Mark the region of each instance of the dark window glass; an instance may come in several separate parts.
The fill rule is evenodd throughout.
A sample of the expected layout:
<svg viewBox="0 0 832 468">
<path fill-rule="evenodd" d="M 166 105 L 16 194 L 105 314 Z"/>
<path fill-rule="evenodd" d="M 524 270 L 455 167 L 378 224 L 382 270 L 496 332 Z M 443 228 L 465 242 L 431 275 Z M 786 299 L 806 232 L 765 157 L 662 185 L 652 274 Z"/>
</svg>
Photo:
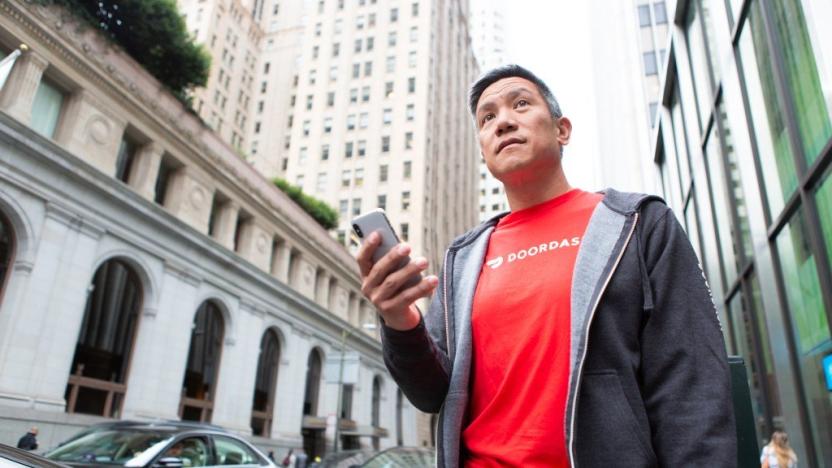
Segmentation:
<svg viewBox="0 0 832 468">
<path fill-rule="evenodd" d="M 131 267 L 121 260 L 114 259 L 106 262 L 95 273 L 89 292 L 71 368 L 71 373 L 66 391 L 67 401 L 67 411 L 115 417 L 119 417 L 121 403 L 126 387 L 113 388 L 112 383 L 123 384 L 126 380 L 132 346 L 142 300 L 141 282 Z"/>
<path fill-rule="evenodd" d="M 180 417 L 184 420 L 190 420 L 207 422 L 211 420 L 216 379 L 219 366 L 224 334 L 224 325 L 221 311 L 213 301 L 205 301 L 199 308 L 194 319 L 183 385 L 183 397 L 180 407 Z"/>
<path fill-rule="evenodd" d="M 317 350 L 313 350 L 310 354 L 308 359 L 303 408 L 303 415 L 317 416 L 317 408 L 322 364 L 320 355 Z"/>
<path fill-rule="evenodd" d="M 129 181 L 130 174 L 136 150 L 136 145 L 131 142 L 127 139 L 122 139 L 119 149 L 116 162 L 115 177 L 119 180 L 126 183 Z"/>
<path fill-rule="evenodd" d="M 268 330 L 264 335 L 261 341 L 254 392 L 251 423 L 253 435 L 269 437 L 274 407 L 274 398 L 280 359 L 280 344 L 276 333 L 272 330 Z"/>
<path fill-rule="evenodd" d="M 13 231 L 10 224 L 4 216 L 0 213 L 0 293 L 1 293 L 6 280 L 7 272 L 8 272 L 14 258 L 15 245 Z"/>
</svg>

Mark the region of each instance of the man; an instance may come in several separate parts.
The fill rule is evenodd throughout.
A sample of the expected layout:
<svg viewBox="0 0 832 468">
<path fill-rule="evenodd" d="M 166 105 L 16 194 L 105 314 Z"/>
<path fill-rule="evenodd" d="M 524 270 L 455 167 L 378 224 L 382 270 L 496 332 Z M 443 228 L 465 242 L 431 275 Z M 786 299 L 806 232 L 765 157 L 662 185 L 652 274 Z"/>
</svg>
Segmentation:
<svg viewBox="0 0 832 468">
<path fill-rule="evenodd" d="M 436 435 L 439 467 L 546 466 L 562 467 L 731 466 L 736 463 L 736 446 L 726 353 L 715 308 L 693 249 L 672 213 L 659 198 L 608 190 L 599 195 L 571 188 L 561 165 L 563 147 L 569 142 L 571 126 L 548 87 L 530 72 L 514 64 L 489 71 L 472 86 L 469 102 L 483 156 L 490 172 L 504 184 L 511 212 L 486 222 L 455 240 L 445 254 L 442 277 L 426 276 L 419 285 L 401 289 L 408 276 L 428 268 L 425 258 L 416 258 L 399 270 L 395 269 L 411 249 L 401 244 L 373 265 L 371 257 L 380 240 L 378 234 L 369 235 L 357 257 L 362 277 L 362 291 L 380 311 L 385 362 L 395 380 L 417 409 L 441 413 Z M 432 293 L 437 291 L 424 318 L 413 302 Z"/>
<path fill-rule="evenodd" d="M 25 450 L 36 450 L 38 447 L 38 445 L 36 437 L 39 431 L 37 427 L 31 427 L 29 431 L 20 438 L 16 447 Z"/>
</svg>

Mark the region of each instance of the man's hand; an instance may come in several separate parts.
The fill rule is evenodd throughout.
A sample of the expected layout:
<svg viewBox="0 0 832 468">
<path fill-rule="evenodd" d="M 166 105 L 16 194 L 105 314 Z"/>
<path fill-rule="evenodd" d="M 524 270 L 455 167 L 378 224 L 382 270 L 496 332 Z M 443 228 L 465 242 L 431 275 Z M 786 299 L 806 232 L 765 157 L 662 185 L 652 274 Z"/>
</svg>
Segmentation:
<svg viewBox="0 0 832 468">
<path fill-rule="evenodd" d="M 419 324 L 420 314 L 414 305 L 416 300 L 430 295 L 438 284 L 438 277 L 430 275 L 424 278 L 417 284 L 405 289 L 401 288 L 412 275 L 420 275 L 428 266 L 427 260 L 421 257 L 412 260 L 405 266 L 400 269 L 395 269 L 410 252 L 410 247 L 404 244 L 399 244 L 374 264 L 372 258 L 381 240 L 380 235 L 376 232 L 372 232 L 361 247 L 357 255 L 357 259 L 362 280 L 362 293 L 374 304 L 388 327 L 402 331 L 412 329 Z"/>
</svg>

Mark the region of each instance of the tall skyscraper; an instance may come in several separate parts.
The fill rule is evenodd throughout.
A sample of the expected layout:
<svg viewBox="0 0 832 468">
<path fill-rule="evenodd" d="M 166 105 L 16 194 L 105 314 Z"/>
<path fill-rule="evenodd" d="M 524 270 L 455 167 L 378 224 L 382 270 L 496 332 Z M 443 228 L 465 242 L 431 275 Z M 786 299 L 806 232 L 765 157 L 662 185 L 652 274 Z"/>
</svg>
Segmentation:
<svg viewBox="0 0 832 468">
<path fill-rule="evenodd" d="M 505 36 L 505 19 L 496 0 L 473 0 L 471 4 L 471 33 L 475 54 L 481 70 L 484 72 L 506 63 Z M 479 220 L 484 221 L 501 212 L 508 210 L 508 207 L 502 183 L 494 178 L 486 168 L 485 161 L 481 158 L 478 146 L 473 156 L 479 160 Z"/>
<path fill-rule="evenodd" d="M 290 127 L 284 177 L 304 191 L 337 207 L 340 221 L 336 233 L 342 244 L 350 245 L 350 218 L 377 207 L 384 208 L 396 232 L 419 254 L 427 255 L 433 272 L 441 268 L 441 254 L 452 238 L 476 223 L 476 161 L 473 157 L 475 141 L 465 102 L 467 87 L 478 72 L 467 29 L 467 2 L 450 0 L 433 3 L 372 0 L 317 1 L 306 14 L 296 79 L 288 91 L 291 103 L 282 121 L 268 123 Z M 258 153 L 255 161 L 268 155 Z"/>
<path fill-rule="evenodd" d="M 202 119 L 242 155 L 248 150 L 246 136 L 252 123 L 251 116 L 252 101 L 255 90 L 255 79 L 264 33 L 257 18 L 263 10 L 261 0 L 256 2 L 233 0 L 229 2 L 196 0 L 179 0 L 178 6 L 186 21 L 188 28 L 199 43 L 203 45 L 212 58 L 208 82 L 205 87 L 196 89 L 193 94 L 193 107 Z"/>
</svg>

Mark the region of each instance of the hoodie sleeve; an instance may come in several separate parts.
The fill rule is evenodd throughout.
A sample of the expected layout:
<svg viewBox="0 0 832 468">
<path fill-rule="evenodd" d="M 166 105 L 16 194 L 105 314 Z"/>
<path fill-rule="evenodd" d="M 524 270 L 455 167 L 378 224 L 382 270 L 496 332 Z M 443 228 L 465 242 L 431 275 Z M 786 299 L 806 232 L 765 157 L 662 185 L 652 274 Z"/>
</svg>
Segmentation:
<svg viewBox="0 0 832 468">
<path fill-rule="evenodd" d="M 642 332 L 642 355 L 641 370 L 645 403 L 651 427 L 653 444 L 660 466 L 736 466 L 736 439 L 729 370 L 722 331 L 710 290 L 695 253 L 686 234 L 670 209 L 661 204 L 651 202 L 645 211 L 647 231 L 642 241 L 645 265 L 653 295 L 653 309 L 649 310 Z M 648 225 L 651 215 L 657 221 Z"/>
<path fill-rule="evenodd" d="M 442 290 L 438 288 L 432 299 L 427 313 L 414 329 L 403 331 L 393 330 L 382 323 L 381 335 L 384 359 L 386 365 L 393 378 L 412 404 L 420 410 L 429 413 L 438 413 L 445 399 L 449 385 L 450 365 L 445 342 L 444 314 L 441 300 Z M 440 275 L 440 286 L 443 279 Z"/>
</svg>

